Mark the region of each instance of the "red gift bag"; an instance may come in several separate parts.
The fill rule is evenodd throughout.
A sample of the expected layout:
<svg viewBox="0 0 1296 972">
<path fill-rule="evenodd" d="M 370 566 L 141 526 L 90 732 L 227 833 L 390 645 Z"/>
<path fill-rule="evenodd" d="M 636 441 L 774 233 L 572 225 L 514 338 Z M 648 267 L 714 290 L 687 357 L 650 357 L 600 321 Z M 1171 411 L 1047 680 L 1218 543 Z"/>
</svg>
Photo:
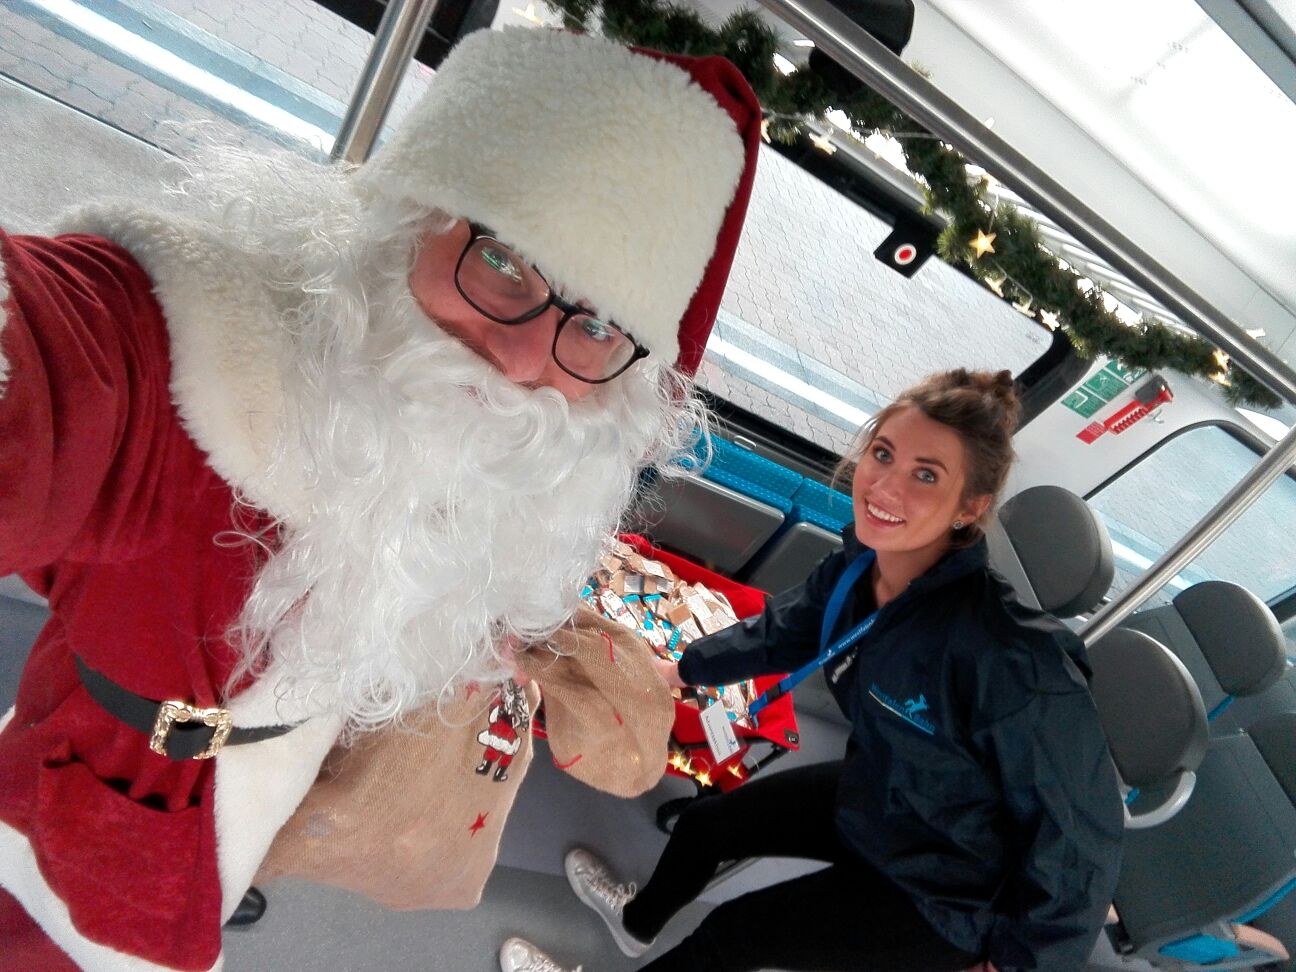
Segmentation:
<svg viewBox="0 0 1296 972">
<path fill-rule="evenodd" d="M 791 694 L 787 693 L 768 705 L 760 714 L 758 727 L 752 728 L 732 724 L 740 745 L 740 750 L 717 767 L 706 740 L 698 709 L 681 701 L 675 701 L 675 719 L 672 731 L 672 747 L 678 754 L 666 771 L 672 775 L 694 779 L 702 787 L 714 787 L 724 792 L 734 789 L 774 756 L 799 748 L 799 738 Z M 690 583 L 702 582 L 707 588 L 726 596 L 739 619 L 762 613 L 766 593 L 725 578 L 686 559 L 660 550 L 639 535 L 626 534 L 620 537 L 642 556 L 664 563 L 681 579 Z M 755 742 L 770 743 L 774 750 L 755 766 L 746 765 L 743 760 Z M 784 676 L 775 674 L 755 678 L 758 694 L 775 685 Z"/>
</svg>

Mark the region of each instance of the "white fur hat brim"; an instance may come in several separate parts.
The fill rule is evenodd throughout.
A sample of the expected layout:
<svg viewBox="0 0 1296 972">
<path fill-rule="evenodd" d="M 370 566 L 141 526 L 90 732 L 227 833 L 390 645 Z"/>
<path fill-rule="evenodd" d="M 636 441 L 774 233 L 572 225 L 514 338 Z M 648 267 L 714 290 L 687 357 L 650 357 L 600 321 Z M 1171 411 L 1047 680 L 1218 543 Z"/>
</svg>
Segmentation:
<svg viewBox="0 0 1296 972">
<path fill-rule="evenodd" d="M 357 176 L 369 190 L 484 224 L 533 263 L 571 298 L 587 302 L 669 363 L 679 354 L 679 324 L 716 247 L 717 236 L 744 169 L 745 145 L 728 113 L 680 67 L 597 37 L 559 31 L 518 28 L 470 34 L 446 58 L 428 93 Z"/>
</svg>

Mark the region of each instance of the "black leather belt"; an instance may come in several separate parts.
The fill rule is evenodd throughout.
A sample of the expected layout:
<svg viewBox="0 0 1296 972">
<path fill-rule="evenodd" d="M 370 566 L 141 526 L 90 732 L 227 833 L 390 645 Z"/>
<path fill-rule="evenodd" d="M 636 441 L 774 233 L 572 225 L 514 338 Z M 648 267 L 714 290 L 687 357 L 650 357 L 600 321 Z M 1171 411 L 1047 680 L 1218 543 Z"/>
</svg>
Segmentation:
<svg viewBox="0 0 1296 972">
<path fill-rule="evenodd" d="M 229 710 L 221 708 L 199 708 L 178 700 L 152 700 L 126 690 L 102 674 L 92 669 L 78 656 L 74 656 L 80 678 L 89 695 L 111 715 L 128 725 L 150 735 L 150 749 L 174 761 L 214 758 L 225 745 L 238 745 L 262 741 L 283 735 L 295 728 L 292 724 L 249 728 L 234 728 Z"/>
</svg>

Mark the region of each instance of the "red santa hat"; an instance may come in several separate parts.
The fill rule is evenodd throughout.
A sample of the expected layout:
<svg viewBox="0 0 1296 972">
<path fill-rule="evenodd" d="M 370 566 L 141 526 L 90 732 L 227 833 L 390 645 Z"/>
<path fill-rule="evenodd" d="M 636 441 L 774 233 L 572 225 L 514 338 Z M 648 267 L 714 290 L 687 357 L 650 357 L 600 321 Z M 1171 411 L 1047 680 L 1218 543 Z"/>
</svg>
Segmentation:
<svg viewBox="0 0 1296 972">
<path fill-rule="evenodd" d="M 731 62 L 719 57 L 692 58 L 628 48 L 603 38 L 560 31 L 517 28 L 471 34 L 444 60 L 429 91 L 402 122 L 394 136 L 361 168 L 357 178 L 371 191 L 484 224 L 531 261 L 568 295 L 586 300 L 660 358 L 692 374 L 698 367 L 728 276 L 749 199 L 760 138 L 761 108 L 749 85 Z"/>
</svg>

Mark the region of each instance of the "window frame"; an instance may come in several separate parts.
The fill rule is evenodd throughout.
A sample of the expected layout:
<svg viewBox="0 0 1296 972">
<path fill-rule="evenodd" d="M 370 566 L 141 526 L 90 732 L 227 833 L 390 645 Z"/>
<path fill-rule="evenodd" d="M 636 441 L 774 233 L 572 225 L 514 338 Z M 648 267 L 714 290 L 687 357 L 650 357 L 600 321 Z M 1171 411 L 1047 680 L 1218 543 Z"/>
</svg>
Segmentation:
<svg viewBox="0 0 1296 972">
<path fill-rule="evenodd" d="M 1083 496 L 1086 503 L 1092 504 L 1093 499 L 1108 486 L 1182 435 L 1206 427 L 1220 429 L 1254 454 L 1258 462 L 1271 447 L 1250 430 L 1232 421 L 1205 419 L 1182 426 L 1169 433 L 1142 453 L 1122 466 Z M 1274 613 L 1281 625 L 1296 614 L 1296 576 L 1292 576 L 1290 587 L 1264 602 Z M 1296 465 L 1282 474 L 1296 483 Z M 1109 594 L 1103 601 L 1111 599 Z"/>
</svg>

